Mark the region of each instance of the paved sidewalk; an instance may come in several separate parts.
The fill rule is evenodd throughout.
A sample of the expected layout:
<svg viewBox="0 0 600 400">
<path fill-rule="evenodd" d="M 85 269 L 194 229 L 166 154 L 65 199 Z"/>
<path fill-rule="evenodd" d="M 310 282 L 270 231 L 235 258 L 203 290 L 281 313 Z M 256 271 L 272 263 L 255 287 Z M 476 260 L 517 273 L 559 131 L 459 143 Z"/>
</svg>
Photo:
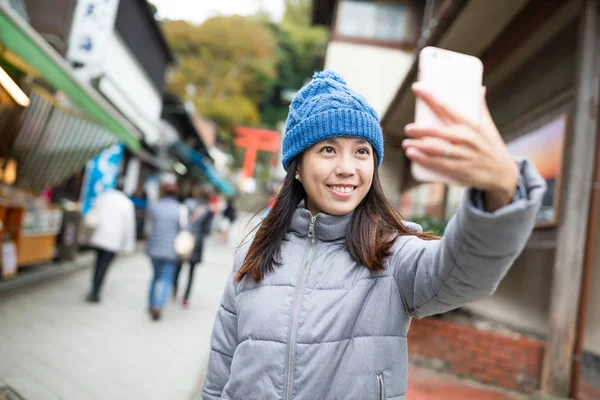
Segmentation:
<svg viewBox="0 0 600 400">
<path fill-rule="evenodd" d="M 151 271 L 149 260 L 142 254 L 118 259 L 109 271 L 101 305 L 90 305 L 83 301 L 91 276 L 90 268 L 10 293 L 0 298 L 0 380 L 15 390 L 26 400 L 163 399 L 188 400 L 197 386 L 201 367 L 205 364 L 210 333 L 225 281 L 231 269 L 233 250 L 218 240 L 208 239 L 205 264 L 196 270 L 195 284 L 190 309 L 182 309 L 178 303 L 170 303 L 160 323 L 152 322 L 147 313 L 147 294 Z M 180 285 L 186 283 L 187 275 L 184 269 Z"/>
<path fill-rule="evenodd" d="M 519 396 L 511 394 L 469 381 L 461 380 L 453 376 L 436 372 L 428 369 L 411 365 L 409 369 L 409 381 L 407 393 L 408 400 L 525 400 L 526 396 Z"/>
</svg>

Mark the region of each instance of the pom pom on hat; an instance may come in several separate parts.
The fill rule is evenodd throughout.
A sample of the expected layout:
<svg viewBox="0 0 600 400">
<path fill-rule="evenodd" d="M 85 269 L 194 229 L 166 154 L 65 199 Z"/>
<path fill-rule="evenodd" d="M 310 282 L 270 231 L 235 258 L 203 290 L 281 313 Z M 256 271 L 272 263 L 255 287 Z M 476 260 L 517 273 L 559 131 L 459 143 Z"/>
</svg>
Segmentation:
<svg viewBox="0 0 600 400">
<path fill-rule="evenodd" d="M 313 80 L 324 79 L 331 79 L 336 81 L 344 85 L 347 85 L 347 83 L 343 77 L 334 71 L 330 69 L 326 69 L 328 70 L 313 73 Z"/>
</svg>

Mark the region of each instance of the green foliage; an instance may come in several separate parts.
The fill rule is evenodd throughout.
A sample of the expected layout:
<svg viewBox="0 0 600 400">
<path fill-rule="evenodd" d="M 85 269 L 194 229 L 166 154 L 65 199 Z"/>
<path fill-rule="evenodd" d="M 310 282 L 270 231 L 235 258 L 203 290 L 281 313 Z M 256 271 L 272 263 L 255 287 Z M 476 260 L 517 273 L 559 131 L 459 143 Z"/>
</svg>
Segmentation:
<svg viewBox="0 0 600 400">
<path fill-rule="evenodd" d="M 284 24 L 286 24 L 304 27 L 310 27 L 311 14 L 312 8 L 312 0 L 285 0 Z"/>
<path fill-rule="evenodd" d="M 277 77 L 275 43 L 270 32 L 261 24 L 250 19 L 237 16 L 211 18 L 198 27 L 183 21 L 171 21 L 164 24 L 165 31 L 171 45 L 180 62 L 179 68 L 171 74 L 167 89 L 179 96 L 193 101 L 200 113 L 215 121 L 226 132 L 230 134 L 237 124 L 257 125 L 260 121 L 258 104 Z M 192 96 L 187 90 L 190 86 L 194 89 Z"/>
<path fill-rule="evenodd" d="M 437 218 L 430 216 L 424 216 L 426 217 L 410 218 L 410 221 L 418 224 L 422 227 L 424 232 L 430 232 L 438 236 L 442 236 L 445 230 L 448 221 L 441 220 Z"/>
<path fill-rule="evenodd" d="M 288 105 L 282 98 L 282 91 L 287 90 L 298 91 L 312 75 L 316 71 L 321 70 L 329 33 L 323 27 L 309 27 L 308 20 L 310 13 L 306 13 L 306 22 L 300 18 L 303 14 L 296 12 L 290 12 L 290 4 L 294 7 L 299 7 L 304 3 L 311 3 L 305 1 L 290 0 L 286 1 L 288 7 L 282 24 L 268 24 L 277 44 L 277 55 L 279 60 L 278 69 L 279 78 L 261 105 L 261 113 L 263 117 L 263 122 L 274 127 L 278 122 L 285 119 L 287 115 Z M 303 9 L 307 9 L 305 4 Z"/>
<path fill-rule="evenodd" d="M 278 122 L 287 118 L 288 104 L 280 97 L 284 90 L 298 91 L 315 71 L 321 69 L 328 36 L 326 29 L 310 27 L 311 0 L 285 0 L 286 8 L 283 23 L 272 23 L 264 13 L 249 17 L 232 16 L 211 18 L 200 25 L 193 25 L 183 21 L 164 21 L 163 27 L 170 44 L 179 62 L 177 68 L 169 74 L 168 90 L 183 99 L 193 101 L 198 112 L 217 123 L 224 137 L 230 144 L 235 127 L 239 125 L 259 126 L 275 129 Z M 241 165 L 240 157 L 244 153 L 235 151 L 236 164 Z M 258 162 L 267 165 L 269 157 L 258 157 Z"/>
<path fill-rule="evenodd" d="M 232 95 L 224 98 L 211 98 L 207 99 L 200 97 L 196 97 L 194 104 L 198 110 L 202 110 L 201 113 L 207 116 L 212 120 L 220 127 L 223 138 L 231 143 L 235 127 L 240 125 L 255 126 L 259 124 L 260 118 L 257 108 L 254 102 L 247 97 L 240 95 Z"/>
</svg>

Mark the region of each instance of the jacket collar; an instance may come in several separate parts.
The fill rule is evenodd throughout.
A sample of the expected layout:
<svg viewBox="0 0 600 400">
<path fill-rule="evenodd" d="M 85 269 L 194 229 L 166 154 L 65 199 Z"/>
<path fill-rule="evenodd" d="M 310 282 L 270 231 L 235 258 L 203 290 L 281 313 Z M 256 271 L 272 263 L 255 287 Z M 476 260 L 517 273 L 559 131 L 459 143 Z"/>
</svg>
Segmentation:
<svg viewBox="0 0 600 400">
<path fill-rule="evenodd" d="M 345 238 L 353 215 L 353 212 L 343 216 L 334 216 L 323 213 L 320 213 L 315 216 L 314 230 L 316 238 L 322 241 L 333 241 Z M 305 206 L 305 201 L 303 200 L 295 211 L 288 231 L 296 234 L 301 237 L 305 237 L 309 236 L 309 230 L 312 214 Z"/>
</svg>

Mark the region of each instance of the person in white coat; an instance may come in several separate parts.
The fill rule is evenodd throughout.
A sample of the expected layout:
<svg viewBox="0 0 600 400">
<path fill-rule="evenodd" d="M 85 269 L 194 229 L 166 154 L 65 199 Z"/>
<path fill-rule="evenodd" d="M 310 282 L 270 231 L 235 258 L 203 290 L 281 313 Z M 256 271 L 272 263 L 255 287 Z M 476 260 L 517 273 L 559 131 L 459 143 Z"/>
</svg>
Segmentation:
<svg viewBox="0 0 600 400">
<path fill-rule="evenodd" d="M 135 208 L 133 202 L 122 192 L 123 188 L 119 181 L 116 189 L 106 191 L 97 198 L 94 204 L 92 212 L 96 213 L 97 224 L 90 238 L 90 245 L 96 249 L 97 255 L 91 290 L 87 298 L 88 302 L 100 303 L 100 291 L 108 269 L 116 254 L 121 252 L 129 254 L 134 252 L 135 246 L 136 231 Z"/>
</svg>

